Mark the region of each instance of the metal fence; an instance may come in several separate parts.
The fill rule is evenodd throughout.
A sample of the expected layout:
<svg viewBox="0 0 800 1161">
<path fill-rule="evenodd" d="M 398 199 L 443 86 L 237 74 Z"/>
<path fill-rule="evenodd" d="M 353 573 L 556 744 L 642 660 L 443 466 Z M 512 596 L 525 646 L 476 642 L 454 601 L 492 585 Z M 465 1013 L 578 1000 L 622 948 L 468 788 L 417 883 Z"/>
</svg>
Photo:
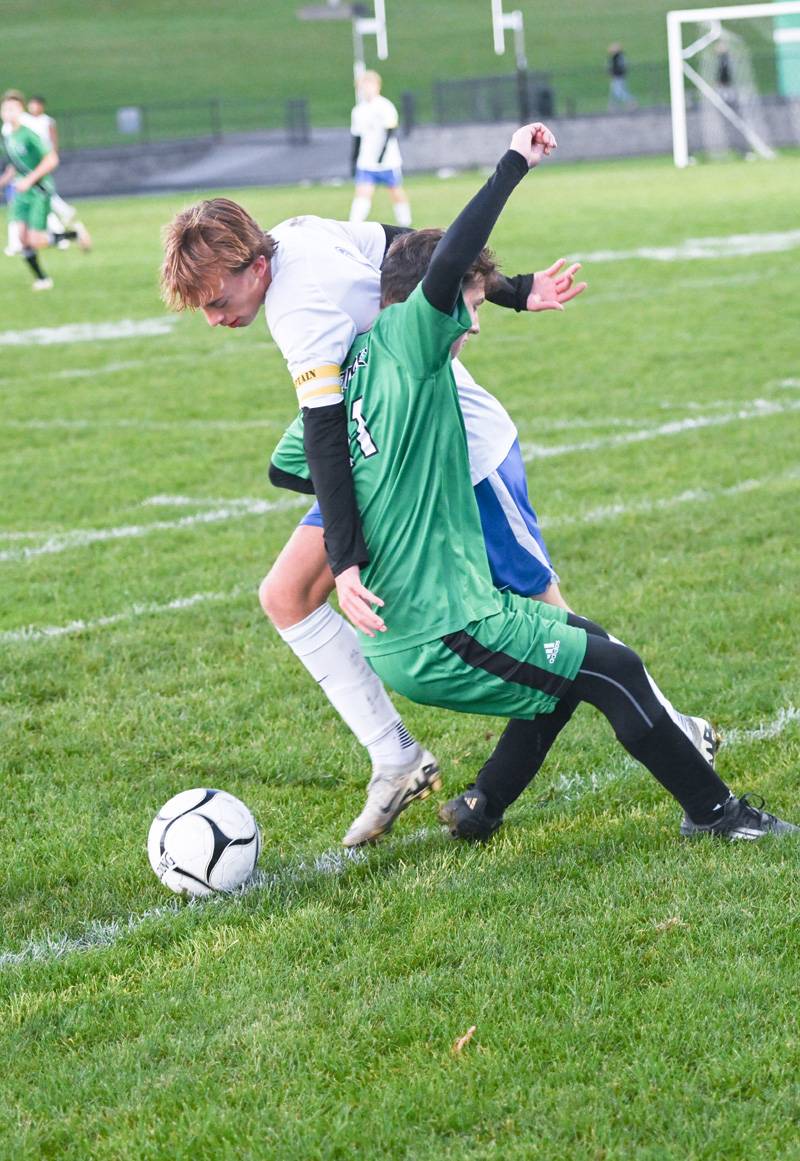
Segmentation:
<svg viewBox="0 0 800 1161">
<path fill-rule="evenodd" d="M 180 102 L 83 109 L 61 112 L 58 117 L 60 148 L 68 149 L 121 146 L 174 139 L 219 139 L 225 135 L 272 129 L 284 133 L 291 143 L 304 144 L 309 140 L 310 130 L 308 102 L 302 98 L 282 102 L 212 98 L 201 102 Z"/>
<path fill-rule="evenodd" d="M 230 134 L 272 130 L 289 143 L 301 145 L 309 142 L 312 123 L 320 127 L 331 124 L 330 117 L 317 116 L 305 97 L 282 101 L 209 99 L 205 101 L 140 105 L 122 109 L 110 107 L 61 112 L 58 119 L 62 149 L 120 146 L 174 139 L 217 139 Z M 597 114 L 622 107 L 609 101 L 609 78 L 602 64 L 595 69 L 535 71 L 499 76 L 437 80 L 428 91 L 408 91 L 397 95 L 404 133 L 409 134 L 416 124 L 432 123 L 441 125 Z M 628 109 L 665 106 L 670 102 L 667 61 L 661 60 L 650 62 L 632 62 L 626 80 L 632 99 Z M 761 93 L 773 96 L 777 86 L 774 53 L 753 54 L 752 63 Z M 691 86 L 687 91 L 690 101 L 695 99 Z"/>
</svg>

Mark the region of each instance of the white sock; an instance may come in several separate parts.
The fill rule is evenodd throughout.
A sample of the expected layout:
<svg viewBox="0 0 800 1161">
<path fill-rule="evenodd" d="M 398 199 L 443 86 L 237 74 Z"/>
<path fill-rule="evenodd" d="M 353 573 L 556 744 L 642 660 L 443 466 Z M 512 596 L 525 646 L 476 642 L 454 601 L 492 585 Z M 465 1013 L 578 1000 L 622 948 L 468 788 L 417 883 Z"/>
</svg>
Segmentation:
<svg viewBox="0 0 800 1161">
<path fill-rule="evenodd" d="M 20 223 L 14 220 L 9 222 L 7 229 L 8 248 L 16 252 L 20 252 L 22 248 L 20 240 Z"/>
<path fill-rule="evenodd" d="M 412 217 L 410 203 L 407 201 L 393 203 L 394 213 L 396 223 L 400 226 L 407 227 L 411 226 Z"/>
<path fill-rule="evenodd" d="M 367 663 L 361 651 L 355 631 L 327 602 L 299 623 L 278 632 L 319 685 L 341 717 L 362 744 L 368 749 L 373 766 L 404 768 L 419 757 L 420 747 L 408 732 L 377 676 Z"/>
<path fill-rule="evenodd" d="M 51 196 L 51 204 L 54 211 L 65 228 L 69 227 L 76 216 L 77 212 L 75 207 L 65 202 L 57 193 Z"/>
<path fill-rule="evenodd" d="M 349 219 L 350 222 L 362 222 L 366 220 L 369 214 L 371 206 L 371 199 L 357 195 L 352 201 Z"/>
</svg>

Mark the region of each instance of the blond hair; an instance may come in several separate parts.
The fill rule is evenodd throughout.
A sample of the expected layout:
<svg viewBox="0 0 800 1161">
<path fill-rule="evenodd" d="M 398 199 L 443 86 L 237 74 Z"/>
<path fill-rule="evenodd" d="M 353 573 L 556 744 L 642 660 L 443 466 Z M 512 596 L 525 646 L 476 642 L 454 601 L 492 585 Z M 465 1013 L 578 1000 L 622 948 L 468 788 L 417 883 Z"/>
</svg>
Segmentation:
<svg viewBox="0 0 800 1161">
<path fill-rule="evenodd" d="M 226 198 L 214 198 L 197 203 L 177 215 L 162 231 L 164 254 L 160 278 L 161 291 L 164 302 L 175 311 L 200 308 L 212 297 L 218 282 L 227 273 L 241 273 L 262 254 L 269 261 L 276 250 L 276 243 L 240 205 Z"/>
</svg>

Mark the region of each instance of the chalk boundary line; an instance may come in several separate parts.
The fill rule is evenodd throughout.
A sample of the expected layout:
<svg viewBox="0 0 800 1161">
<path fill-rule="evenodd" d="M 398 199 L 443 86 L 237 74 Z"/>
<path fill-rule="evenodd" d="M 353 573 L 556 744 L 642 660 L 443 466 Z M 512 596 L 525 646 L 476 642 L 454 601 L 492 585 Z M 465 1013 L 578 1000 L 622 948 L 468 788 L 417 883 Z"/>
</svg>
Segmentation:
<svg viewBox="0 0 800 1161">
<path fill-rule="evenodd" d="M 369 851 L 362 848 L 349 849 L 339 847 L 328 849 L 317 855 L 309 855 L 290 862 L 276 872 L 257 872 L 251 881 L 230 896 L 218 895 L 185 903 L 177 899 L 123 919 L 91 921 L 76 937 L 63 933 L 43 936 L 26 942 L 20 949 L 0 952 L 0 969 L 31 963 L 54 963 L 72 954 L 112 947 L 151 921 L 174 917 L 184 910 L 216 907 L 251 894 L 316 877 L 339 876 L 350 867 L 368 861 Z M 568 801 L 573 801 L 576 795 L 604 788 L 638 765 L 626 757 L 620 764 L 605 771 L 559 777 L 553 787 Z M 779 710 L 775 717 L 754 728 L 729 730 L 723 737 L 726 748 L 778 737 L 789 727 L 800 721 L 800 707 L 788 706 Z M 419 843 L 442 833 L 441 829 L 427 827 L 391 841 L 398 849 Z"/>
<path fill-rule="evenodd" d="M 109 627 L 142 617 L 187 610 L 208 602 L 221 603 L 235 600 L 247 594 L 255 595 L 255 586 L 242 585 L 227 591 L 200 592 L 163 602 L 139 602 L 123 610 L 88 620 L 77 618 L 62 625 L 41 626 L 29 625 L 0 631 L 0 644 L 16 644 L 50 640 Z M 541 519 L 540 526 L 546 529 L 579 525 L 594 525 L 633 515 L 652 514 L 669 510 L 685 504 L 707 504 L 730 497 L 749 494 L 760 489 L 800 481 L 800 467 L 774 476 L 746 480 L 732 486 L 713 489 L 689 489 L 671 496 L 622 504 L 601 506 L 576 515 L 565 514 L 561 516 Z M 174 496 L 155 496 L 144 504 L 186 506 L 194 504 L 192 497 Z M 227 503 L 241 505 L 243 515 L 251 514 L 247 505 L 257 505 L 259 512 L 263 501 L 244 499 Z M 198 500 L 198 504 L 219 502 Z"/>
</svg>

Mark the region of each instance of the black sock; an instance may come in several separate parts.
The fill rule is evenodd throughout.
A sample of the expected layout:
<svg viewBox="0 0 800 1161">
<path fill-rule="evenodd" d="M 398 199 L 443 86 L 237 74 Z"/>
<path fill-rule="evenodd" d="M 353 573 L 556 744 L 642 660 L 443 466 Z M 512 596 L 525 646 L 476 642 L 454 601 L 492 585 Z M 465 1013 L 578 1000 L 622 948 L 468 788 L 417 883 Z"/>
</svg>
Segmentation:
<svg viewBox="0 0 800 1161">
<path fill-rule="evenodd" d="M 49 241 L 51 246 L 55 246 L 60 242 L 64 240 L 75 240 L 79 236 L 75 230 L 65 230 L 62 232 L 49 232 Z"/>
<path fill-rule="evenodd" d="M 36 251 L 31 248 L 27 248 L 22 251 L 22 256 L 26 262 L 31 268 L 38 280 L 47 278 L 40 265 Z"/>
<path fill-rule="evenodd" d="M 474 785 L 486 795 L 489 814 L 499 818 L 506 808 L 518 798 L 537 774 L 555 739 L 571 718 L 574 706 L 561 699 L 554 711 L 531 720 L 513 720 L 508 723 L 494 751 L 480 771 Z"/>
</svg>

